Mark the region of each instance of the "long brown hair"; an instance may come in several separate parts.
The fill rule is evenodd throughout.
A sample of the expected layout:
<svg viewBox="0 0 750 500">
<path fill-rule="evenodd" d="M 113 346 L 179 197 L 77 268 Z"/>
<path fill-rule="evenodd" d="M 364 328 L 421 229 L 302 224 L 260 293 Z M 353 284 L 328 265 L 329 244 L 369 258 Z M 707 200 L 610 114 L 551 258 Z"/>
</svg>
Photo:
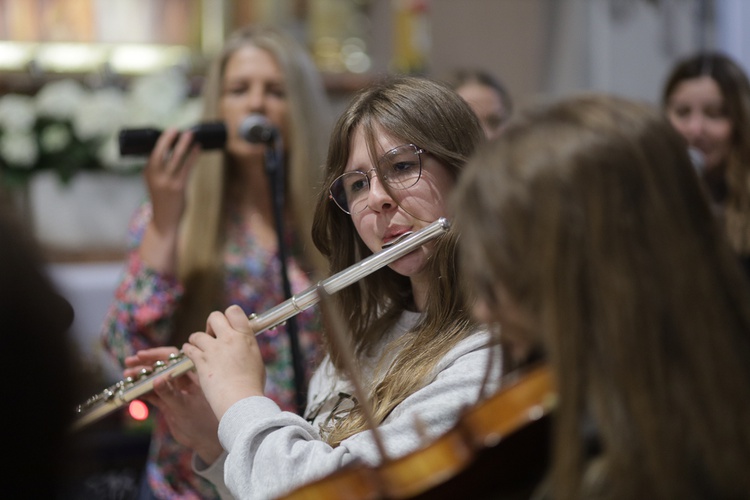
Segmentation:
<svg viewBox="0 0 750 500">
<path fill-rule="evenodd" d="M 471 160 L 455 192 L 456 225 L 460 230 L 460 263 L 465 279 L 480 282 L 480 291 L 502 289 L 531 319 L 547 351 L 557 379 L 560 401 L 556 414 L 551 489 L 554 498 L 746 498 L 750 489 L 750 335 L 750 290 L 700 187 L 681 137 L 661 114 L 645 105 L 614 97 L 582 96 L 528 112 L 508 128 L 501 139 Z M 592 423 L 602 452 L 592 459 L 582 436 Z M 495 300 L 499 294 L 484 293 L 483 299 L 498 311 L 509 305 Z"/>
<path fill-rule="evenodd" d="M 726 199 L 716 200 L 723 206 L 728 236 L 735 250 L 742 254 L 750 254 L 750 81 L 741 67 L 726 55 L 714 52 L 706 52 L 693 55 L 678 62 L 667 77 L 662 96 L 662 103 L 665 108 L 677 86 L 685 81 L 706 76 L 711 78 L 719 87 L 723 100 L 723 111 L 732 123 L 732 131 L 730 151 L 723 168 L 726 185 Z"/>
<path fill-rule="evenodd" d="M 483 137 L 478 120 L 465 102 L 447 86 L 423 78 L 395 77 L 381 82 L 359 93 L 336 123 L 329 148 L 324 186 L 328 185 L 343 172 L 349 158 L 352 138 L 356 129 L 363 130 L 374 158 L 375 125 L 393 135 L 426 150 L 457 176 L 468 158 Z M 437 361 L 460 340 L 472 332 L 474 327 L 458 286 L 455 257 L 456 240 L 452 233 L 438 240 L 430 262 L 433 281 L 425 310 L 419 323 L 399 344 L 400 352 L 385 376 L 370 394 L 377 422 L 382 422 L 397 404 L 428 382 L 427 377 Z M 409 279 L 385 267 L 333 296 L 344 316 L 358 356 L 366 355 L 413 300 Z M 327 189 L 322 189 L 316 208 L 313 229 L 313 242 L 329 261 L 331 274 L 337 272 L 372 254 L 357 234 L 350 216 L 339 210 L 328 197 Z M 366 429 L 360 407 L 355 407 L 348 417 L 340 421 L 327 438 L 334 446 L 347 437 Z M 333 363 L 339 370 L 342 366 L 341 353 L 330 352 Z"/>
<path fill-rule="evenodd" d="M 320 256 L 315 250 L 310 239 L 312 220 L 310 208 L 315 202 L 330 129 L 330 108 L 320 75 L 307 52 L 288 35 L 272 27 L 259 25 L 242 28 L 228 38 L 221 52 L 212 63 L 202 93 L 204 106 L 203 119 L 207 121 L 219 119 L 222 80 L 226 63 L 236 51 L 249 45 L 268 51 L 278 63 L 283 72 L 289 112 L 291 137 L 284 138 L 288 149 L 286 156 L 287 182 L 285 200 L 292 217 L 289 224 L 302 251 L 296 251 L 296 255 L 309 270 L 319 265 Z M 211 311 L 223 306 L 223 267 L 222 252 L 225 240 L 224 220 L 228 201 L 227 190 L 236 175 L 231 158 L 223 152 L 203 152 L 191 176 L 179 252 L 179 276 L 185 287 L 185 292 L 176 313 L 172 342 L 181 346 L 188 334 L 205 326 L 205 321 Z"/>
</svg>

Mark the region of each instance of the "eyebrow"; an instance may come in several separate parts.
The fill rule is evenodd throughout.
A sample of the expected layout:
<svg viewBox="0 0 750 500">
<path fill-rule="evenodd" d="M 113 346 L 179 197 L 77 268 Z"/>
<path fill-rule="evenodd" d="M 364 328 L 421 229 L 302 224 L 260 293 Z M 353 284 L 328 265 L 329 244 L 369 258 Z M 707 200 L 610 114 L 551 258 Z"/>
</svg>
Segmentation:
<svg viewBox="0 0 750 500">
<path fill-rule="evenodd" d="M 369 152 L 367 156 L 368 160 L 368 164 L 371 167 L 365 170 L 358 168 L 354 168 L 349 171 L 348 166 L 345 166 L 342 173 L 355 172 L 357 171 L 365 173 L 365 172 L 370 170 L 376 167 L 371 165 L 372 158 L 370 157 Z M 397 148 L 401 146 L 396 144 L 396 146 L 390 147 L 377 157 L 378 164 L 382 158 L 387 154 Z M 410 143 L 405 143 L 401 145 L 404 145 L 408 144 Z"/>
</svg>

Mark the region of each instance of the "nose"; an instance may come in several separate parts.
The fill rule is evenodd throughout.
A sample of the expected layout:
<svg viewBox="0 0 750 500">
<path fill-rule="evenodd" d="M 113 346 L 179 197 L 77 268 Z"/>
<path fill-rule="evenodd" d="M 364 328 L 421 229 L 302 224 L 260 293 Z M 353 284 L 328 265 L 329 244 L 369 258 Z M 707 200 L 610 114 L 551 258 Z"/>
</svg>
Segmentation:
<svg viewBox="0 0 750 500">
<path fill-rule="evenodd" d="M 370 188 L 368 194 L 368 207 L 376 211 L 383 211 L 396 206 L 396 202 L 395 202 L 377 173 L 377 170 L 374 168 L 366 173 L 369 179 Z"/>
<path fill-rule="evenodd" d="M 685 119 L 682 127 L 683 133 L 688 141 L 693 141 L 703 134 L 705 126 L 705 117 L 698 113 L 694 113 Z"/>
<path fill-rule="evenodd" d="M 250 112 L 260 112 L 263 110 L 265 101 L 265 95 L 264 91 L 263 86 L 255 84 L 257 85 L 252 85 L 248 88 L 247 93 L 246 100 L 245 104 Z"/>
</svg>

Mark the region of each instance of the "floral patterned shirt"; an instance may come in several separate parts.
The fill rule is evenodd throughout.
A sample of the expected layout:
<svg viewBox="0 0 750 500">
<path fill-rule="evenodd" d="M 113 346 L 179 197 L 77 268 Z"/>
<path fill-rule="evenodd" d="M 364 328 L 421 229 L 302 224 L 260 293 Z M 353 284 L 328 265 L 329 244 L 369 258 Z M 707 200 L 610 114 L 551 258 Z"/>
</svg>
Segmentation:
<svg viewBox="0 0 750 500">
<path fill-rule="evenodd" d="M 124 358 L 141 349 L 167 345 L 170 336 L 172 316 L 183 293 L 182 286 L 174 276 L 161 274 L 150 268 L 140 259 L 137 249 L 152 213 L 150 203 L 145 203 L 135 214 L 128 228 L 128 255 L 127 264 L 104 322 L 102 337 L 105 347 L 122 365 Z M 227 243 L 224 250 L 226 307 L 235 303 L 248 313 L 262 313 L 284 301 L 279 257 L 256 243 L 252 228 L 237 217 L 229 219 Z M 165 419 L 157 413 L 146 467 L 149 484 L 156 497 L 167 499 L 210 499 L 218 497 L 211 484 L 193 473 L 191 464 L 192 452 L 175 441 L 169 432 Z M 257 338 L 266 367 L 266 395 L 278 403 L 282 409 L 295 411 L 294 373 L 286 327 L 282 326 L 260 333 Z M 307 381 L 319 362 L 322 352 L 319 314 L 315 306 L 296 316 L 300 348 L 304 358 Z M 312 283 L 293 258 L 289 258 L 287 268 L 293 295 L 307 289 Z"/>
</svg>

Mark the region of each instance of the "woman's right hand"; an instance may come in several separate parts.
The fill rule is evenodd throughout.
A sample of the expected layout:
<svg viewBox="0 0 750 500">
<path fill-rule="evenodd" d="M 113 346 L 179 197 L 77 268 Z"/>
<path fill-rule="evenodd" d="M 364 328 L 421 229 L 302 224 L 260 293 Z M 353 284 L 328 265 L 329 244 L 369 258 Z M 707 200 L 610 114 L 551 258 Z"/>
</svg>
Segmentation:
<svg viewBox="0 0 750 500">
<path fill-rule="evenodd" d="M 152 218 L 146 229 L 140 249 L 141 256 L 149 266 L 162 273 L 173 273 L 176 268 L 176 255 L 178 228 L 186 207 L 186 190 L 190 172 L 201 150 L 198 144 L 193 143 L 193 136 L 190 131 L 182 132 L 175 129 L 167 129 L 160 136 L 144 170 L 144 175 L 152 206 Z"/>
<path fill-rule="evenodd" d="M 265 367 L 251 323 L 242 309 L 237 305 L 231 305 L 223 314 L 217 311 L 212 312 L 208 318 L 206 332 L 196 332 L 190 335 L 189 342 L 183 345 L 183 352 L 194 362 L 201 388 L 217 419 L 220 420 L 230 406 L 242 399 L 253 396 L 263 396 L 266 377 Z"/>
</svg>

